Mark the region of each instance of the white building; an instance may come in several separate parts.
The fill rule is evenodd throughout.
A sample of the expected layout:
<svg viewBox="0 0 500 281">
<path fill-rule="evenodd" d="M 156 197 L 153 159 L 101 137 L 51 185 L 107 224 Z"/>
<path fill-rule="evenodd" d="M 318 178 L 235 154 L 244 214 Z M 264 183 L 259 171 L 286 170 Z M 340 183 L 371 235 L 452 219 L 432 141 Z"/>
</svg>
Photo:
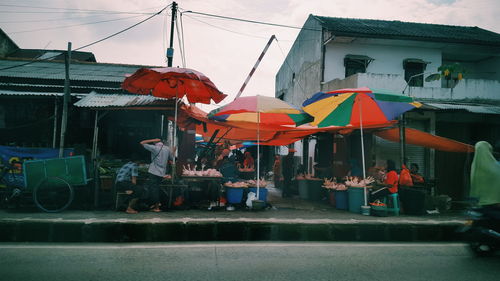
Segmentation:
<svg viewBox="0 0 500 281">
<path fill-rule="evenodd" d="M 316 92 L 348 88 L 366 87 L 391 90 L 397 93 L 407 94 L 424 103 L 424 108 L 406 114 L 406 125 L 441 136 L 472 144 L 480 140 L 487 140 L 500 152 L 500 34 L 476 27 L 453 26 L 392 21 L 335 18 L 310 15 L 276 76 L 276 97 L 299 106 Z M 405 150 L 410 163 L 418 163 L 425 176 L 438 179 L 438 192 L 460 199 L 466 196 L 471 159 L 473 155 L 443 152 L 407 145 Z M 327 143 L 322 145 L 320 155 L 330 154 L 334 171 L 350 158 L 359 158 L 360 143 L 354 135 L 344 137 L 323 135 L 319 137 Z M 368 133 L 366 163 L 391 159 L 399 163 L 399 144 L 387 142 Z M 465 69 L 464 79 L 459 81 L 456 71 L 449 78 L 427 82 L 425 78 L 437 72 L 440 66 L 458 63 Z M 327 161 L 315 158 L 315 162 Z"/>
</svg>

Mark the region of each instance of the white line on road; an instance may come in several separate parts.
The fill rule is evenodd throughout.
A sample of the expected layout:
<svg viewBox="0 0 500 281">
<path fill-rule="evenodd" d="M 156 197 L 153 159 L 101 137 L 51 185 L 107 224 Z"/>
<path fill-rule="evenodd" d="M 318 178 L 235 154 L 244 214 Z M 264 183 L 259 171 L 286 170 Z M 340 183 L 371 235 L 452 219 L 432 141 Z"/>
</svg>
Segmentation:
<svg viewBox="0 0 500 281">
<path fill-rule="evenodd" d="M 219 243 L 211 243 L 167 244 L 159 244 L 155 243 L 149 244 L 110 244 L 106 243 L 100 244 L 32 244 L 0 244 L 0 249 L 151 249 L 174 248 L 203 248 L 220 247 L 218 248 L 245 247 L 376 247 L 459 247 L 463 247 L 467 245 L 463 243 L 381 243 L 373 242 L 374 243 L 345 242 L 304 243 L 300 242 L 294 243 L 278 243 L 254 243 L 250 242 L 244 243 L 227 243 L 221 242 Z"/>
</svg>

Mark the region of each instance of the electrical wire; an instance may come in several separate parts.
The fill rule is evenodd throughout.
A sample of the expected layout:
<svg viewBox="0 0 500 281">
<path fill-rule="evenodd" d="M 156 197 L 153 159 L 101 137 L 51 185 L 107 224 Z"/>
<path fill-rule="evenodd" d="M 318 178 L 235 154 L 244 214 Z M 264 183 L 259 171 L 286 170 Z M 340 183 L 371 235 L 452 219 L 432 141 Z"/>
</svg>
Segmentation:
<svg viewBox="0 0 500 281">
<path fill-rule="evenodd" d="M 133 28 L 139 25 L 160 14 L 168 8 L 171 4 L 166 6 L 159 11 L 145 19 L 137 23 L 122 30 L 112 34 L 106 37 L 88 44 L 87 44 L 71 51 L 77 51 L 83 49 L 101 42 L 120 34 Z M 0 71 L 5 70 L 11 69 L 31 64 L 36 62 L 47 61 L 56 57 L 60 55 L 61 54 L 57 54 L 57 55 L 47 58 L 43 60 L 32 60 L 28 62 L 21 64 L 13 66 L 0 69 Z"/>
<path fill-rule="evenodd" d="M 250 20 L 238 18 L 224 16 L 192 11 L 186 11 L 182 13 L 189 13 L 201 15 L 218 18 L 230 20 L 232 20 L 244 22 L 257 24 L 274 26 L 279 27 L 297 29 L 301 30 L 318 31 L 322 31 L 322 29 L 317 29 L 302 27 L 293 26 L 280 24 L 266 22 Z"/>
<path fill-rule="evenodd" d="M 255 35 L 239 32 L 222 27 L 215 25 L 209 23 L 205 21 L 203 21 L 192 16 L 186 15 L 189 18 L 212 27 L 218 29 L 232 33 L 243 36 L 261 39 L 266 39 L 266 40 L 270 37 L 267 37 Z M 318 39 L 307 39 L 297 40 L 285 39 L 280 40 L 283 42 L 300 42 L 311 41 L 315 41 Z M 210 18 L 208 17 L 203 17 L 206 18 Z"/>
<path fill-rule="evenodd" d="M 177 16 L 176 19 L 176 28 L 178 43 L 181 55 L 182 66 L 185 67 L 186 67 L 185 60 L 183 45 L 182 43 L 183 39 L 180 33 L 179 22 L 179 20 Z"/>
<path fill-rule="evenodd" d="M 48 7 L 34 6 L 18 5 L 4 4 L 0 4 L 0 6 L 7 7 L 30 8 L 38 9 L 55 10 L 61 10 L 60 12 L 38 11 L 29 11 L 25 12 L 15 11 L 2 11 L 2 13 L 67 13 L 68 11 L 81 12 L 105 13 L 108 14 L 151 14 L 149 13 L 143 13 L 123 11 L 102 10 L 90 9 L 82 9 L 70 8 Z M 155 7 L 153 8 L 159 8 L 157 7 L 159 6 Z M 143 9 L 141 10 L 145 10 L 147 9 Z M 151 8 L 146 8 L 149 9 Z"/>
<path fill-rule="evenodd" d="M 182 47 L 184 51 L 184 64 L 187 65 L 186 59 L 185 42 L 184 32 L 183 23 L 182 13 L 180 13 L 180 23 L 181 27 L 182 41 Z"/>
<path fill-rule="evenodd" d="M 26 20 L 5 21 L 0 21 L 0 23 L 8 24 L 17 23 L 29 23 L 46 22 L 61 21 L 65 21 L 78 19 L 91 18 L 107 16 L 108 15 L 88 15 L 84 16 L 76 17 L 75 16 L 67 18 L 60 18 L 46 19 Z"/>
<path fill-rule="evenodd" d="M 135 15 L 133 16 L 126 17 L 115 19 L 98 21 L 94 22 L 85 23 L 77 24 L 63 26 L 44 28 L 29 30 L 19 31 L 9 32 L 9 34 L 14 34 L 27 33 L 40 31 L 53 30 L 68 28 L 79 26 L 81 26 L 97 24 L 101 23 L 118 21 L 123 20 L 140 17 L 144 16 L 142 15 Z"/>
<path fill-rule="evenodd" d="M 268 39 L 268 37 L 258 36 L 235 31 L 225 28 L 214 25 L 198 19 L 194 17 L 187 15 L 186 16 L 191 19 L 199 22 L 212 27 L 215 28 L 222 30 L 239 35 L 244 36 L 256 38 L 263 39 Z"/>
</svg>

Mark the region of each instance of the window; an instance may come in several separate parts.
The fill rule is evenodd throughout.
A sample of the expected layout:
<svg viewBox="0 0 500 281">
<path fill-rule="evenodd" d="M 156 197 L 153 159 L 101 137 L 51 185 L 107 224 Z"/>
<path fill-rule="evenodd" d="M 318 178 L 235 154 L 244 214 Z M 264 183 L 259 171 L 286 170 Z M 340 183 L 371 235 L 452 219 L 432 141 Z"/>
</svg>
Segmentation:
<svg viewBox="0 0 500 281">
<path fill-rule="evenodd" d="M 345 73 L 345 77 L 348 77 L 354 74 L 361 73 L 365 73 L 368 66 L 374 59 L 371 58 L 367 56 L 359 55 L 347 55 L 344 59 Z"/>
<path fill-rule="evenodd" d="M 403 65 L 405 72 L 405 80 L 408 84 L 409 86 L 416 87 L 423 87 L 424 79 L 424 72 L 428 63 L 420 59 L 406 59 L 403 61 Z"/>
</svg>

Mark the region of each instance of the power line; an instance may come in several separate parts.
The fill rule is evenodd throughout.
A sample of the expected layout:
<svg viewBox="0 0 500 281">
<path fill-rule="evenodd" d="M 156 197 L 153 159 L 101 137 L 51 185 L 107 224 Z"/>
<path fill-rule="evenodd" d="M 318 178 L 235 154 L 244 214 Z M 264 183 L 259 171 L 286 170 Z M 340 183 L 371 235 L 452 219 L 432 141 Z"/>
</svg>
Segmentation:
<svg viewBox="0 0 500 281">
<path fill-rule="evenodd" d="M 25 12 L 13 11 L 2 11 L 2 13 L 67 13 L 67 11 L 84 12 L 104 13 L 119 14 L 151 14 L 149 13 L 140 13 L 136 12 L 120 11 L 106 10 L 86 9 L 68 8 L 50 7 L 32 6 L 22 5 L 0 4 L 0 6 L 8 7 L 31 8 L 37 9 L 56 10 L 63 10 L 59 12 L 37 11 L 29 11 Z M 157 7 L 159 6 L 155 7 L 153 8 L 159 8 Z"/>
<path fill-rule="evenodd" d="M 39 31 L 54 30 L 68 28 L 72 27 L 89 25 L 101 23 L 118 21 L 123 20 L 140 17 L 144 15 L 135 15 L 133 16 L 126 17 L 115 19 L 98 21 L 94 22 L 85 23 L 70 25 L 54 27 L 36 29 L 32 30 L 28 30 L 20 31 L 9 32 L 9 34 L 14 34 L 27 33 Z"/>
<path fill-rule="evenodd" d="M 191 19 L 199 22 L 212 27 L 222 30 L 232 33 L 244 36 L 256 38 L 263 39 L 269 39 L 266 37 L 260 36 L 248 34 L 240 32 L 239 32 L 225 28 L 211 24 L 209 23 L 196 18 L 188 15 L 186 15 L 187 17 Z"/>
<path fill-rule="evenodd" d="M 120 31 L 119 31 L 99 40 L 93 42 L 78 48 L 77 48 L 72 51 L 77 51 L 82 49 L 93 45 L 106 40 L 110 38 L 120 34 L 133 28 L 139 25 L 160 14 L 170 6 L 171 5 L 168 5 L 156 13 L 141 21 Z M 32 60 L 26 63 L 0 69 L 0 71 L 5 70 L 11 69 L 31 64 L 36 62 L 47 61 L 52 59 L 60 55 L 61 54 L 57 54 L 57 55 L 47 58 L 43 60 Z"/>
<path fill-rule="evenodd" d="M 184 51 L 184 55 L 183 60 L 184 58 L 184 64 L 187 65 L 186 60 L 185 46 L 184 33 L 183 23 L 182 12 L 180 15 L 180 22 L 182 38 L 182 47 Z"/>
<path fill-rule="evenodd" d="M 103 41 L 120 34 L 133 28 L 134 27 L 139 25 L 160 14 L 170 6 L 171 5 L 169 5 L 165 7 L 158 12 L 139 22 L 133 25 L 122 30 L 104 38 L 91 43 L 75 49 L 75 51 L 88 47 Z"/>
<path fill-rule="evenodd" d="M 43 22 L 62 21 L 72 20 L 79 19 L 87 18 L 102 17 L 106 15 L 85 15 L 87 16 L 75 17 L 75 16 L 67 18 L 44 19 L 28 20 L 24 20 L 4 21 L 0 21 L 0 23 L 8 23 L 6 24 L 15 23 L 26 23 Z"/>
<path fill-rule="evenodd" d="M 183 39 L 180 30 L 179 18 L 177 16 L 176 19 L 176 29 L 178 41 L 179 48 L 181 53 L 181 59 L 183 68 L 184 67 L 186 67 L 185 58 L 184 48 Z"/>
<path fill-rule="evenodd" d="M 321 29 L 317 29 L 302 27 L 293 26 L 280 24 L 266 22 L 250 20 L 238 18 L 224 16 L 192 11 L 186 11 L 182 13 L 189 13 L 202 15 L 212 17 L 230 20 L 232 20 L 251 23 L 265 25 L 275 26 L 279 27 L 296 29 L 303 30 L 318 31 L 322 31 Z"/>
</svg>

